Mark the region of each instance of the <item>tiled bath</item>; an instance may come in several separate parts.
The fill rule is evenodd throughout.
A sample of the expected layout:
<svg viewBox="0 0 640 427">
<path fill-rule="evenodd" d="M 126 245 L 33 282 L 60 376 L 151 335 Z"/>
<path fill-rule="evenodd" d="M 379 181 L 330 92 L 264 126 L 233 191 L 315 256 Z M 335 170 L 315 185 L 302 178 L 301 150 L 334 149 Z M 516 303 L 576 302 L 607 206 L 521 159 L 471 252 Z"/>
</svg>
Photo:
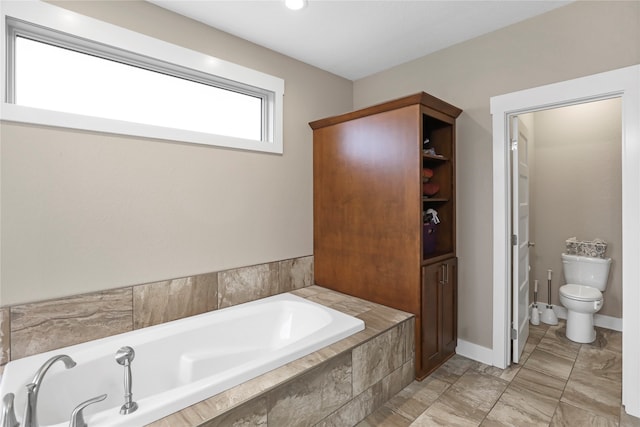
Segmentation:
<svg viewBox="0 0 640 427">
<path fill-rule="evenodd" d="M 289 292 L 365 320 L 365 330 L 318 351 L 151 424 L 156 427 L 252 425 L 257 426 L 339 426 L 356 425 L 414 380 L 414 317 L 409 314 L 312 285 L 313 257 L 306 257 L 266 264 L 52 300 L 0 308 L 2 355 L 2 364 L 22 357 L 238 304 L 284 292 Z"/>
<path fill-rule="evenodd" d="M 313 286 L 291 292 L 292 293 L 365 320 L 365 330 L 283 366 L 151 424 L 150 427 L 215 426 L 257 426 L 261 427 L 330 426 L 353 426 L 380 407 L 389 399 L 414 380 L 414 317 L 409 314 L 342 294 L 321 287 Z"/>
</svg>

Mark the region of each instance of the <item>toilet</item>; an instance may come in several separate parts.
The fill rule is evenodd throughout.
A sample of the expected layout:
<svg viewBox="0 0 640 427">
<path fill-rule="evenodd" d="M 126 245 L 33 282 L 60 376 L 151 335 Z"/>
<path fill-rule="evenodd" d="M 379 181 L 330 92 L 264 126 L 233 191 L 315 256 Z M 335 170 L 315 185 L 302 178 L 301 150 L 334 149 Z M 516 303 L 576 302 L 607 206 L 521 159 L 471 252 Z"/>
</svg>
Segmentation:
<svg viewBox="0 0 640 427">
<path fill-rule="evenodd" d="M 562 256 L 564 278 L 567 284 L 560 287 L 559 291 L 561 304 L 567 309 L 566 332 L 567 338 L 577 343 L 592 343 L 596 337 L 593 318 L 594 314 L 599 311 L 603 304 L 603 292 L 607 285 L 611 259 L 606 259 L 564 254 Z"/>
</svg>

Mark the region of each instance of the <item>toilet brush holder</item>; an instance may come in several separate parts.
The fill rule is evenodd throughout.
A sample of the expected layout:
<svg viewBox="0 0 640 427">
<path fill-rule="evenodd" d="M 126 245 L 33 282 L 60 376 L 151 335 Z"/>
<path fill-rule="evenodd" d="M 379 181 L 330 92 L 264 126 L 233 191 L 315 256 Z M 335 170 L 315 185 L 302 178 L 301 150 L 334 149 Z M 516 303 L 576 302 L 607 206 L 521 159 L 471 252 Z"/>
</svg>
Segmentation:
<svg viewBox="0 0 640 427">
<path fill-rule="evenodd" d="M 538 280 L 535 280 L 534 297 L 533 306 L 532 304 L 531 312 L 530 321 L 532 325 L 539 325 L 540 321 L 540 312 L 538 308 L 537 299 L 538 290 L 537 292 L 538 284 Z"/>
<path fill-rule="evenodd" d="M 531 311 L 531 316 L 530 321 L 532 325 L 539 325 L 540 323 L 540 312 L 538 308 L 537 304 L 533 304 Z"/>
<path fill-rule="evenodd" d="M 548 304 L 546 305 L 546 309 L 542 312 L 541 319 L 542 322 L 549 325 L 558 325 L 558 320 L 557 316 L 554 311 L 551 302 L 551 284 L 552 270 L 548 270 Z"/>
<path fill-rule="evenodd" d="M 544 309 L 540 318 L 541 321 L 546 324 L 551 325 L 557 325 L 558 323 L 558 319 L 553 309 L 552 305 L 547 305 L 545 309 Z"/>
</svg>

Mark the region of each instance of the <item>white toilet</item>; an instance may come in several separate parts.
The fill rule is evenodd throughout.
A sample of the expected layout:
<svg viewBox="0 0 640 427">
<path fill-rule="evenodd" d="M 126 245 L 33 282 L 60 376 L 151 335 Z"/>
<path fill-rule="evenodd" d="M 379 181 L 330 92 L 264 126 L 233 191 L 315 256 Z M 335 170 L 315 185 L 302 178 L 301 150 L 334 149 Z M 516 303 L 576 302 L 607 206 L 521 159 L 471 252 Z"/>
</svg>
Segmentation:
<svg viewBox="0 0 640 427">
<path fill-rule="evenodd" d="M 563 253 L 562 257 L 564 278 L 567 284 L 559 288 L 560 300 L 561 304 L 568 310 L 566 325 L 566 335 L 571 341 L 582 343 L 589 343 L 594 341 L 596 337 L 593 320 L 593 316 L 603 305 L 603 292 L 607 285 L 611 259 L 606 259 L 573 255 L 568 255 Z"/>
</svg>

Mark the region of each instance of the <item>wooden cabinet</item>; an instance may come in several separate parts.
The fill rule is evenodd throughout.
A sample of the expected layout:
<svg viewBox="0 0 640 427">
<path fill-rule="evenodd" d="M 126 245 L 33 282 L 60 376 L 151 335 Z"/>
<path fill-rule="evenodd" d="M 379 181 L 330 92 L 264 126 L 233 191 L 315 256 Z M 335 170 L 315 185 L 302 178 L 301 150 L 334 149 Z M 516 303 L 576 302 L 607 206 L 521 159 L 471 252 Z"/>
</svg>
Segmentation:
<svg viewBox="0 0 640 427">
<path fill-rule="evenodd" d="M 455 120 L 462 110 L 426 93 L 421 93 L 363 109 L 310 123 L 314 133 L 313 161 L 314 173 L 314 277 L 318 285 L 416 314 L 416 370 L 418 379 L 426 376 L 432 369 L 425 357 L 424 340 L 433 340 L 432 311 L 424 309 L 433 305 L 431 288 L 425 282 L 427 272 L 455 258 Z M 455 349 L 455 307 L 437 304 L 442 310 L 440 324 L 446 319 L 449 334 L 453 331 L 454 335 L 442 348 Z M 431 209 L 437 212 L 438 224 L 423 222 L 433 217 Z M 440 363 L 448 357 L 443 349 Z M 456 280 L 450 280 L 451 288 L 456 287 Z M 450 277 L 455 278 L 455 267 Z"/>
<path fill-rule="evenodd" d="M 422 326 L 421 348 L 423 371 L 430 373 L 455 353 L 457 338 L 457 258 L 451 258 L 446 260 L 432 264 L 423 267 L 422 282 Z"/>
</svg>

